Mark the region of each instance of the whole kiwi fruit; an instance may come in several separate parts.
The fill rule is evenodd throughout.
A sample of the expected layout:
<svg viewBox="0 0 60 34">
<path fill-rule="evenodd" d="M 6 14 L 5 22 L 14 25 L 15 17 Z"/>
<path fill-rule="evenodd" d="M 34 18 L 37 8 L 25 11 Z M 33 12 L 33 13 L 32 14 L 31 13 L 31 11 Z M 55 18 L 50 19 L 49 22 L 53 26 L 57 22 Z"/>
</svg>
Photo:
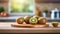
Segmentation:
<svg viewBox="0 0 60 34">
<path fill-rule="evenodd" d="M 36 15 L 34 16 L 33 17 L 33 18 L 37 18 L 37 19 L 41 16 Z"/>
<path fill-rule="evenodd" d="M 46 24 L 47 20 L 46 18 L 42 17 L 41 16 L 38 20 L 38 24 Z"/>
<path fill-rule="evenodd" d="M 29 22 L 30 16 L 26 16 L 25 15 L 24 20 L 26 24 L 31 24 Z"/>
<path fill-rule="evenodd" d="M 24 20 L 24 18 L 20 17 L 19 16 L 16 20 L 17 23 L 19 24 L 23 24 Z"/>
</svg>

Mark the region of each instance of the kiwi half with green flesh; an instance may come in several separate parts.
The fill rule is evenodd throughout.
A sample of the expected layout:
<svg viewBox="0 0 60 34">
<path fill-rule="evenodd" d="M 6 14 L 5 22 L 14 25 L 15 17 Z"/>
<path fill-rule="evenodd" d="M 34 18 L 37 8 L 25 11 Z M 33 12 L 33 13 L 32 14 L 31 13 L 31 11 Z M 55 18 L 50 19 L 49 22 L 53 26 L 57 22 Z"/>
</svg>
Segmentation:
<svg viewBox="0 0 60 34">
<path fill-rule="evenodd" d="M 31 17 L 29 21 L 31 25 L 32 24 L 37 24 L 38 20 L 39 19 Z"/>
<path fill-rule="evenodd" d="M 19 24 L 23 24 L 24 20 L 24 18 L 20 17 L 19 16 L 16 20 L 17 23 Z"/>
</svg>

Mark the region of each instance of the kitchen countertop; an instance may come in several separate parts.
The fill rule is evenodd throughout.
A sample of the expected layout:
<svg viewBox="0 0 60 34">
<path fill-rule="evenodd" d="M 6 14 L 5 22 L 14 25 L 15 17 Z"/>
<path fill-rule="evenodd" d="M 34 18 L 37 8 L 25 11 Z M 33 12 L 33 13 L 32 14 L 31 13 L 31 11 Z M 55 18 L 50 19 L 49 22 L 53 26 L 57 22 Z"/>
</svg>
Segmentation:
<svg viewBox="0 0 60 34">
<path fill-rule="evenodd" d="M 0 33 L 60 33 L 60 27 L 56 27 L 56 28 L 52 27 L 52 25 L 49 23 L 50 27 L 46 27 L 46 28 L 17 28 L 17 27 L 12 27 L 11 24 L 15 23 L 15 22 L 0 22 Z M 59 23 L 60 24 L 60 23 Z M 60 26 L 60 25 L 59 26 Z"/>
</svg>

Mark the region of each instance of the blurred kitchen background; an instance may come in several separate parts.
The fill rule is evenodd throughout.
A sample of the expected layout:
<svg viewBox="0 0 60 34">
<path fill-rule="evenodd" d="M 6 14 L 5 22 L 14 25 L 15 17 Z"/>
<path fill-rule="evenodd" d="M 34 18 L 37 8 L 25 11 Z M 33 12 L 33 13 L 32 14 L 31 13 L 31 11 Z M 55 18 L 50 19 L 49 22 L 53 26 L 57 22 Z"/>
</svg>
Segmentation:
<svg viewBox="0 0 60 34">
<path fill-rule="evenodd" d="M 39 8 L 39 11 L 41 11 L 41 15 L 42 17 L 46 17 L 49 23 L 50 22 L 55 21 L 59 21 L 60 23 L 60 0 L 33 0 L 35 1 L 35 5 Z M 8 9 L 9 5 L 8 7 L 9 3 L 9 0 L 0 0 L 0 8 L 3 7 L 4 8 L 3 12 L 4 11 L 2 14 L 6 13 L 8 15 L 4 16 L 0 16 L 0 22 L 15 22 L 15 21 L 18 16 L 18 15 L 10 15 L 8 12 L 9 12 L 9 7 Z M 23 16 L 21 15 L 19 15 L 19 16 Z M 2 10 L 1 8 L 0 10 Z M 37 10 L 37 12 L 38 12 L 38 11 Z"/>
</svg>

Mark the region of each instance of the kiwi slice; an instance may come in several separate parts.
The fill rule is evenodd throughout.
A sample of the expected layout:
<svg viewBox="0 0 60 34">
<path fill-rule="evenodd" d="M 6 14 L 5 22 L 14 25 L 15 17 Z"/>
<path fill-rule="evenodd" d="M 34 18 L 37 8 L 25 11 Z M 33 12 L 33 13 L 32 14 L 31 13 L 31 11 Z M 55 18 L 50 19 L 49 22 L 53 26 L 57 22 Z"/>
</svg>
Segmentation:
<svg viewBox="0 0 60 34">
<path fill-rule="evenodd" d="M 34 17 L 30 18 L 29 22 L 31 23 L 29 24 L 37 24 L 38 20 L 37 18 L 32 18 Z"/>
</svg>

